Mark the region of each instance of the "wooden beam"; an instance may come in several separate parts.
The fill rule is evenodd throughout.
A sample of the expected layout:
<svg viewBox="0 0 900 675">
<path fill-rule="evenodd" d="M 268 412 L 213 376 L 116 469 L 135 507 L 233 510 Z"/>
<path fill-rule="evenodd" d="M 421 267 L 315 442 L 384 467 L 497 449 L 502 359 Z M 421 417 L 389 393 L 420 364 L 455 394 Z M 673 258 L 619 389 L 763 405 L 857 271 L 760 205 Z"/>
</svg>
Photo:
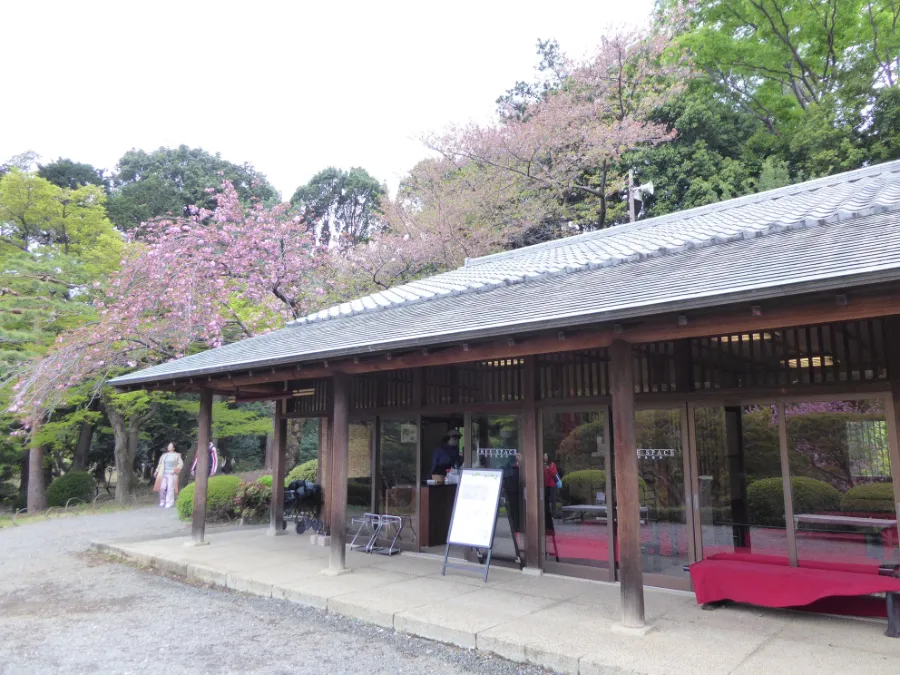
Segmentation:
<svg viewBox="0 0 900 675">
<path fill-rule="evenodd" d="M 342 374 L 337 374 L 334 379 L 334 405 L 331 461 L 329 466 L 330 500 L 330 521 L 331 535 L 328 574 L 339 574 L 346 571 L 345 560 L 347 488 L 349 456 L 349 378 Z"/>
<path fill-rule="evenodd" d="M 275 402 L 274 427 L 272 485 L 272 495 L 270 505 L 270 521 L 267 534 L 275 536 L 284 533 L 284 483 L 286 468 L 287 421 L 284 415 L 287 401 L 281 400 Z"/>
<path fill-rule="evenodd" d="M 536 366 L 534 357 L 525 357 L 523 372 L 524 383 L 523 394 L 524 402 L 522 437 L 522 449 L 525 477 L 526 562 L 529 568 L 541 569 L 541 517 L 544 513 L 544 498 L 543 463 L 539 454 L 540 446 L 538 435 L 538 414 L 536 404 Z"/>
<path fill-rule="evenodd" d="M 208 448 L 211 434 L 211 423 L 213 394 L 211 390 L 205 389 L 200 391 L 200 402 L 198 419 L 196 480 L 193 505 L 192 532 L 192 540 L 195 545 L 200 545 L 204 544 L 209 471 L 209 452 Z"/>
<path fill-rule="evenodd" d="M 610 347 L 610 382 L 611 386 L 618 524 L 619 562 L 622 611 L 622 623 L 626 628 L 641 629 L 645 624 L 640 532 L 640 506 L 638 466 L 636 446 L 632 344 L 617 339 Z"/>
</svg>

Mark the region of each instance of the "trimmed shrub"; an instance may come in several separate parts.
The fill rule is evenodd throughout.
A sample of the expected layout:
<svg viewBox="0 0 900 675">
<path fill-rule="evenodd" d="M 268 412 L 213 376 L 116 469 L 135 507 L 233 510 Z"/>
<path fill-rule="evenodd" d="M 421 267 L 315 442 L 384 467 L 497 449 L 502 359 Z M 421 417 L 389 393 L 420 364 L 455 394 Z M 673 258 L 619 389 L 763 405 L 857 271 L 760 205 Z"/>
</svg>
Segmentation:
<svg viewBox="0 0 900 675">
<path fill-rule="evenodd" d="M 848 511 L 878 513 L 893 513 L 895 504 L 892 484 L 888 482 L 883 483 L 873 483 L 858 485 L 852 488 L 845 493 L 841 501 L 841 510 Z"/>
<path fill-rule="evenodd" d="M 263 475 L 258 478 L 255 482 L 261 485 L 268 486 L 270 490 L 273 484 L 273 479 L 271 475 Z"/>
<path fill-rule="evenodd" d="M 317 482 L 318 476 L 318 459 L 312 459 L 293 468 L 286 477 L 287 484 L 296 480 L 303 480 Z"/>
<path fill-rule="evenodd" d="M 563 488 L 570 504 L 594 504 L 596 500 L 596 492 L 606 492 L 606 472 L 598 469 L 584 469 L 569 473 L 561 477 Z M 647 489 L 646 481 L 639 477 L 640 499 L 644 502 Z"/>
<path fill-rule="evenodd" d="M 272 496 L 271 476 L 264 476 L 255 482 L 242 483 L 238 488 L 234 500 L 235 514 L 247 522 L 260 522 L 267 519 Z M 268 485 L 261 479 L 268 478 Z"/>
<path fill-rule="evenodd" d="M 780 477 L 760 479 L 750 484 L 747 489 L 747 498 L 751 524 L 778 527 L 785 527 L 783 482 Z M 808 513 L 815 513 L 840 510 L 841 493 L 830 484 L 809 477 L 794 477 L 791 479 L 795 514 Z"/>
<path fill-rule="evenodd" d="M 371 504 L 372 499 L 371 492 L 371 479 L 367 478 L 348 479 L 347 494 L 347 506 L 360 506 L 368 508 Z"/>
<path fill-rule="evenodd" d="M 82 471 L 71 471 L 55 479 L 47 489 L 47 498 L 48 506 L 64 507 L 69 499 L 77 498 L 89 504 L 96 494 L 96 485 L 93 477 L 90 473 Z"/>
<path fill-rule="evenodd" d="M 237 476 L 214 476 L 208 480 L 207 501 L 207 516 L 210 521 L 223 520 L 233 517 L 235 509 L 234 500 L 241 482 Z M 193 511 L 194 492 L 196 483 L 192 483 L 180 491 L 177 501 L 177 507 L 179 518 L 183 520 L 191 519 Z"/>
</svg>

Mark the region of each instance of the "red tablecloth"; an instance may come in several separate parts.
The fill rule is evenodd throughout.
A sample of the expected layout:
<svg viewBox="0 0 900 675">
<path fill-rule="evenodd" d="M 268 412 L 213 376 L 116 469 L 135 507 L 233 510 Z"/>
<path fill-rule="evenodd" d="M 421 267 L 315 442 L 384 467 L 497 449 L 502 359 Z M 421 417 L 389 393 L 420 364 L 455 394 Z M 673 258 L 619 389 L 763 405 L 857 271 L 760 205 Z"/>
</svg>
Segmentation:
<svg viewBox="0 0 900 675">
<path fill-rule="evenodd" d="M 750 562 L 746 560 L 722 559 L 707 559 L 689 566 L 697 601 L 701 604 L 724 600 L 769 607 L 801 607 L 825 598 L 837 596 L 858 596 L 890 591 L 900 592 L 900 578 L 878 575 L 877 563 L 870 568 L 870 573 L 860 573 L 839 569 L 819 569 L 805 566 L 799 568 L 767 562 Z"/>
</svg>

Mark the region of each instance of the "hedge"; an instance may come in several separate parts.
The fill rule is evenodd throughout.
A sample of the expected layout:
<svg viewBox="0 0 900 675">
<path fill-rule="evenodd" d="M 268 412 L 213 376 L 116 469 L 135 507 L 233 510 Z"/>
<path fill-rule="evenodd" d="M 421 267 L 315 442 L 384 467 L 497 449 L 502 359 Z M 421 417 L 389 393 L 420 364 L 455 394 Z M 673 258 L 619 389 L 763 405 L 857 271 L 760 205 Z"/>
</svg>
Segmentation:
<svg viewBox="0 0 900 675">
<path fill-rule="evenodd" d="M 562 477 L 563 488 L 566 492 L 569 502 L 573 504 L 595 504 L 597 492 L 606 492 L 606 472 L 598 469 L 585 469 L 568 473 Z M 647 486 L 645 481 L 639 477 L 640 497 L 642 502 L 645 501 Z"/>
<path fill-rule="evenodd" d="M 207 516 L 210 521 L 223 520 L 233 517 L 235 512 L 234 500 L 241 482 L 237 476 L 224 475 L 211 477 L 208 482 L 207 497 Z M 177 501 L 178 517 L 183 520 L 191 519 L 193 511 L 194 492 L 196 483 L 192 483 L 180 491 Z"/>
<path fill-rule="evenodd" d="M 892 513 L 894 509 L 894 497 L 893 488 L 890 482 L 883 483 L 873 483 L 858 485 L 848 490 L 844 495 L 841 501 L 841 508 L 845 511 L 868 512 L 879 512 Z"/>
<path fill-rule="evenodd" d="M 750 523 L 756 525 L 785 527 L 783 480 L 777 477 L 758 480 L 750 484 L 747 489 L 747 498 Z M 835 511 L 840 510 L 841 492 L 829 484 L 809 477 L 793 477 L 791 481 L 795 514 Z"/>
<path fill-rule="evenodd" d="M 48 488 L 46 493 L 48 506 L 54 507 L 64 507 L 69 499 L 77 498 L 86 503 L 92 502 L 96 494 L 96 485 L 93 477 L 90 473 L 83 471 L 71 471 L 54 480 Z"/>
<path fill-rule="evenodd" d="M 296 480 L 303 480 L 316 482 L 318 477 L 318 463 L 317 459 L 312 459 L 293 468 L 286 477 L 287 484 Z"/>
</svg>

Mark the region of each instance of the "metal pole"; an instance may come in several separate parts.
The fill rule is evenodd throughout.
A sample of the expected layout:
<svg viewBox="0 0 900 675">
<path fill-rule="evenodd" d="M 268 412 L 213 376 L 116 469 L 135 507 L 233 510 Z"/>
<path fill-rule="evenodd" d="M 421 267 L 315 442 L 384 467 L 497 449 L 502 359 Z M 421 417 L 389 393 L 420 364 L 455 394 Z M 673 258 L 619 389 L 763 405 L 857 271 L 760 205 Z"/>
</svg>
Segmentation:
<svg viewBox="0 0 900 675">
<path fill-rule="evenodd" d="M 636 218 L 635 207 L 633 195 L 634 188 L 633 179 L 633 169 L 630 169 L 628 175 L 628 184 L 627 193 L 630 222 L 635 222 Z"/>
</svg>

